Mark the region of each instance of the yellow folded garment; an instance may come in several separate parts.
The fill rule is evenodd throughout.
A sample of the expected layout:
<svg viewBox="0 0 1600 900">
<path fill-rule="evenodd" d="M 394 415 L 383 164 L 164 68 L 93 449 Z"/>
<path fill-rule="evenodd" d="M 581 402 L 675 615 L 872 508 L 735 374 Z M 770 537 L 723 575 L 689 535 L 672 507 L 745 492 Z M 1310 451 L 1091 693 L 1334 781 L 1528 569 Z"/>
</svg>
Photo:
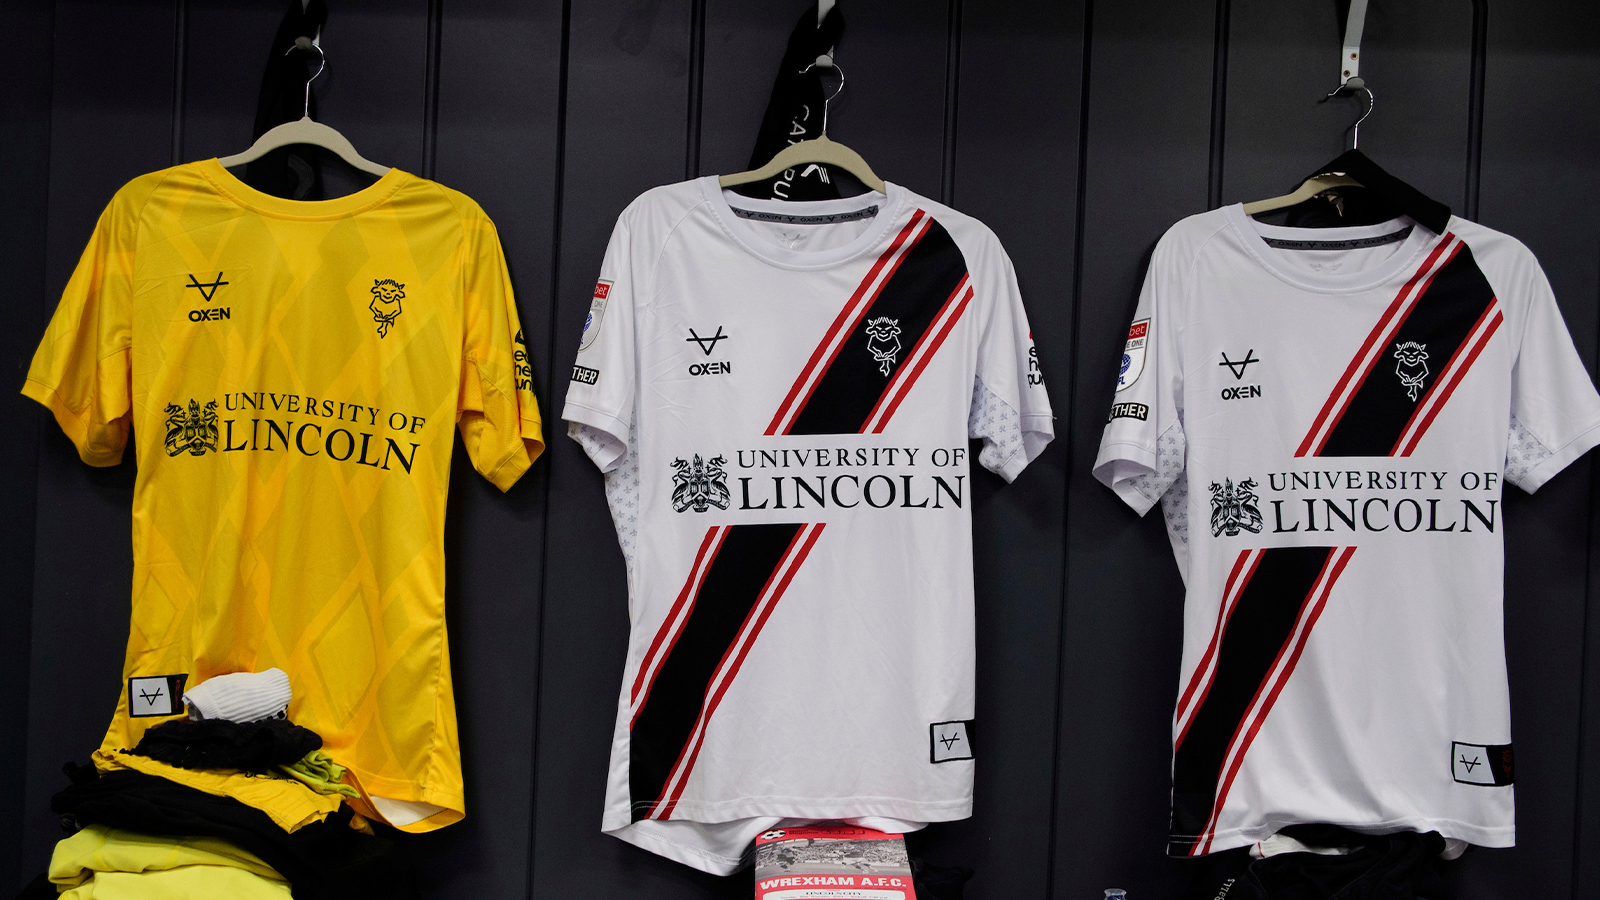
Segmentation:
<svg viewBox="0 0 1600 900">
<path fill-rule="evenodd" d="M 314 750 L 291 765 L 278 767 L 286 774 L 300 781 L 319 793 L 326 794 L 336 794 L 351 798 L 359 798 L 360 794 L 357 788 L 341 783 L 347 769 L 336 763 L 320 750 Z"/>
<path fill-rule="evenodd" d="M 102 749 L 93 754 L 94 765 L 102 773 L 123 769 L 131 769 L 162 778 L 215 795 L 231 797 L 266 813 L 287 832 L 294 832 L 304 825 L 323 820 L 339 808 L 341 798 L 337 795 L 322 794 L 291 778 L 246 775 L 235 770 L 193 770 L 176 767 L 145 757 Z"/>
<path fill-rule="evenodd" d="M 57 900 L 221 900 L 290 900 L 292 894 L 288 884 L 271 881 L 242 870 L 219 866 L 188 866 L 141 874 L 115 873 L 98 873 L 84 883 L 59 894 Z"/>
<path fill-rule="evenodd" d="M 49 879 L 69 900 L 210 900 L 223 897 L 240 900 L 284 900 L 292 895 L 288 884 L 277 872 L 254 855 L 213 837 L 160 838 L 92 824 L 56 845 L 49 868 Z"/>
</svg>

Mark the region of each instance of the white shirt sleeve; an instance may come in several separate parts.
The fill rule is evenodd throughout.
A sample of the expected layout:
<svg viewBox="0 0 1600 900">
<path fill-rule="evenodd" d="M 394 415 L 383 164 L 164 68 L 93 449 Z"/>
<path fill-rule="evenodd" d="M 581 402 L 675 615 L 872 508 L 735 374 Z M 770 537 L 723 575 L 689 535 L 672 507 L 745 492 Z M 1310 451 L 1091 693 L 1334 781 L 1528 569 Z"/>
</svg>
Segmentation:
<svg viewBox="0 0 1600 900">
<path fill-rule="evenodd" d="M 570 434 L 603 472 L 611 472 L 623 464 L 629 451 L 637 377 L 634 331 L 636 301 L 647 292 L 642 280 L 648 276 L 648 264 L 630 229 L 626 210 L 614 228 L 592 297 L 563 410 Z"/>
<path fill-rule="evenodd" d="M 983 314 L 968 425 L 969 437 L 984 441 L 978 462 L 1010 483 L 1033 461 L 1054 438 L 1052 411 L 1040 371 L 1028 321 L 1011 261 L 993 234 L 988 234 L 971 268 L 975 297 Z"/>
<path fill-rule="evenodd" d="M 1505 290 L 1520 292 L 1525 318 L 1512 372 L 1510 432 L 1504 478 L 1530 493 L 1600 442 L 1600 396 L 1575 348 L 1545 274 L 1531 252 L 1519 246 L 1520 252 L 1507 273 Z"/>
<path fill-rule="evenodd" d="M 1143 516 L 1180 478 L 1185 468 L 1186 440 L 1183 427 L 1183 372 L 1178 340 L 1183 324 L 1180 259 L 1170 232 L 1153 253 L 1136 312 L 1126 336 L 1120 360 L 1116 392 L 1093 471 L 1095 478 L 1115 491 L 1136 512 Z"/>
</svg>

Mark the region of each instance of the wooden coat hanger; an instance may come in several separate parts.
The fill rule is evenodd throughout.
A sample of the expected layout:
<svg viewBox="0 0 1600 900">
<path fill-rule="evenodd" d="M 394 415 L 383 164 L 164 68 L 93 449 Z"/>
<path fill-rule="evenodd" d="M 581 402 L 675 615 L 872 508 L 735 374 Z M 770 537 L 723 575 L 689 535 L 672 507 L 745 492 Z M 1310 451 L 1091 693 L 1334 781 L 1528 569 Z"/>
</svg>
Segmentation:
<svg viewBox="0 0 1600 900">
<path fill-rule="evenodd" d="M 832 68 L 841 75 L 839 88 L 825 100 L 822 133 L 818 138 L 794 143 L 782 150 L 761 168 L 744 172 L 720 176 L 719 185 L 725 188 L 743 184 L 763 181 L 779 175 L 789 169 L 812 163 L 837 167 L 854 176 L 869 189 L 881 193 L 886 191 L 885 184 L 858 153 L 845 145 L 828 139 L 826 132 L 828 105 L 844 88 L 844 72 L 835 62 Z M 804 72 L 817 64 L 813 62 Z"/>
<path fill-rule="evenodd" d="M 277 149 L 296 144 L 314 145 L 330 151 L 352 167 L 364 172 L 381 177 L 390 172 L 390 167 L 367 160 L 358 153 L 351 142 L 336 130 L 309 117 L 309 101 L 312 82 L 322 73 L 326 63 L 326 57 L 319 44 L 307 37 L 299 37 L 287 53 L 297 49 L 306 51 L 315 50 L 319 56 L 319 67 L 306 81 L 305 115 L 299 120 L 278 125 L 264 132 L 246 151 L 217 160 L 225 169 L 243 165 L 257 160 Z"/>
</svg>

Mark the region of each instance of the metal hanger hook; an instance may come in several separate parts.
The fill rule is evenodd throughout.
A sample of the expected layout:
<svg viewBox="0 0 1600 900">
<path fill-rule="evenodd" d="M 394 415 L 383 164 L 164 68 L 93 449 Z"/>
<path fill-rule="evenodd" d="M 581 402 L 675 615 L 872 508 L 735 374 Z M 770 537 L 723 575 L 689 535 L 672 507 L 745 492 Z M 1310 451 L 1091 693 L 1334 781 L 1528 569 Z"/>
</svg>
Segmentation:
<svg viewBox="0 0 1600 900">
<path fill-rule="evenodd" d="M 1349 128 L 1352 136 L 1352 149 L 1358 149 L 1359 143 L 1359 127 L 1372 113 L 1375 107 L 1375 95 L 1360 77 L 1356 76 L 1349 79 L 1347 83 L 1342 85 L 1326 95 L 1319 103 L 1327 102 L 1328 100 L 1345 93 L 1358 94 L 1364 94 L 1367 99 L 1367 108 Z"/>
<path fill-rule="evenodd" d="M 321 75 L 326 65 L 326 58 L 325 53 L 314 38 L 302 36 L 295 39 L 293 46 L 286 50 L 285 57 L 297 50 L 307 51 L 315 50 L 319 58 L 319 64 L 317 69 L 306 79 L 303 117 L 309 118 L 309 103 L 312 83 Z"/>
<path fill-rule="evenodd" d="M 822 128 L 822 133 L 825 137 L 827 131 L 827 122 L 830 103 L 841 94 L 844 88 L 846 76 L 841 66 L 835 61 L 832 65 L 824 68 L 830 68 L 839 75 L 839 85 L 832 94 L 825 98 Z M 818 65 L 813 62 L 800 71 L 802 75 Z"/>
</svg>

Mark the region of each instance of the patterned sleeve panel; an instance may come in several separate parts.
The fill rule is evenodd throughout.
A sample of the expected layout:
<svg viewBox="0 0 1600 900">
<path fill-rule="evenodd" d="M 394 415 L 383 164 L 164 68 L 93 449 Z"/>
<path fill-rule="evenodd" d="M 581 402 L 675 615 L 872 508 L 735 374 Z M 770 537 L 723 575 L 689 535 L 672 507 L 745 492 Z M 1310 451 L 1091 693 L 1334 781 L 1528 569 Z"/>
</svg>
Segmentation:
<svg viewBox="0 0 1600 900">
<path fill-rule="evenodd" d="M 626 452 L 618 466 L 605 474 L 605 496 L 616 526 L 619 541 L 626 563 L 630 586 L 633 580 L 638 543 L 638 526 L 641 507 L 641 482 L 637 435 L 630 428 Z M 584 424 L 569 421 L 569 436 L 583 447 L 592 458 L 603 451 L 613 440 L 609 434 Z"/>
</svg>

